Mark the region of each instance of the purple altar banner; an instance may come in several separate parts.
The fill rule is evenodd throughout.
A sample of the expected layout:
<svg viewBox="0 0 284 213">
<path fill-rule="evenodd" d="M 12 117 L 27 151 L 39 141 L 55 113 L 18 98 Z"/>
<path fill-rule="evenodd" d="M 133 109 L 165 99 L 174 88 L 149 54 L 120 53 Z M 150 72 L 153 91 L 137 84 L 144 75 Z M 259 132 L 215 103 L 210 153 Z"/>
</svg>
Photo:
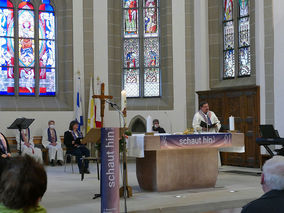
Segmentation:
<svg viewBox="0 0 284 213">
<path fill-rule="evenodd" d="M 211 147 L 215 147 L 217 148 L 222 147 L 226 147 L 231 146 L 232 142 L 232 134 L 230 133 L 219 133 L 215 134 L 202 134 L 182 135 L 166 135 L 160 136 L 161 148 L 164 149 L 188 148 L 194 148 Z"/>
<path fill-rule="evenodd" d="M 102 194 L 101 203 L 101 213 L 118 213 L 120 212 L 119 208 L 120 204 L 119 189 L 119 128 L 102 128 L 101 131 L 101 196 Z"/>
</svg>

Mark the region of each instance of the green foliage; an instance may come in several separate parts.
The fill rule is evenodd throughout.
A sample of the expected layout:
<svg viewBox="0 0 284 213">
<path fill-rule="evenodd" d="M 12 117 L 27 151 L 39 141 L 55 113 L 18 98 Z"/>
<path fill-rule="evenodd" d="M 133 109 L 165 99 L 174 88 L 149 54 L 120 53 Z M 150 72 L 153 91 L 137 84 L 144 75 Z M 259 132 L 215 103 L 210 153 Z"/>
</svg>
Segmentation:
<svg viewBox="0 0 284 213">
<path fill-rule="evenodd" d="M 122 137 L 119 141 L 119 149 L 120 153 L 123 152 L 124 146 L 124 142 L 125 142 L 127 137 L 132 135 L 132 132 L 127 130 L 128 131 L 125 131 L 123 136 Z M 101 150 L 101 142 L 99 142 L 95 144 L 95 149 L 99 151 Z"/>
</svg>

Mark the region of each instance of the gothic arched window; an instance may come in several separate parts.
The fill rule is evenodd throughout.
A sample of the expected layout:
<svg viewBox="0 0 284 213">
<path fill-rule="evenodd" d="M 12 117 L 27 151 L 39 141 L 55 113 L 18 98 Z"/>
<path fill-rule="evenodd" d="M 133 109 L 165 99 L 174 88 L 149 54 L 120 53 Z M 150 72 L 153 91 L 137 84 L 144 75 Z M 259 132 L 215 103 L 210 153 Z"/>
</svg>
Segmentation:
<svg viewBox="0 0 284 213">
<path fill-rule="evenodd" d="M 223 23 L 224 33 L 224 78 L 234 78 L 235 76 L 235 55 L 234 28 L 233 13 L 234 5 L 233 0 L 224 0 L 224 19 Z"/>
<path fill-rule="evenodd" d="M 0 86 L 0 95 L 9 95 L 32 96 L 36 95 L 45 96 L 54 96 L 56 93 L 56 71 L 55 60 L 56 56 L 55 41 L 55 16 L 54 9 L 51 5 L 49 0 L 43 0 L 33 1 L 34 3 L 30 0 L 22 0 L 15 8 L 11 0 L 0 0 L 0 19 L 1 23 L 0 28 Z M 14 60 L 14 47 L 16 47 L 16 60 Z M 18 20 L 14 20 L 14 14 L 17 14 L 15 16 Z M 38 18 L 34 15 L 38 13 Z"/>
<path fill-rule="evenodd" d="M 55 60 L 55 32 L 55 17 L 54 10 L 52 6 L 48 4 L 42 4 L 39 8 L 39 57 L 40 77 L 39 81 L 40 91 L 40 95 L 55 95 L 56 87 L 56 83 Z"/>
<path fill-rule="evenodd" d="M 223 67 L 223 79 L 229 79 L 237 77 L 245 77 L 251 75 L 250 47 L 250 28 L 249 5 L 249 0 L 237 0 L 238 10 L 238 26 L 236 30 L 238 34 L 235 34 L 234 11 L 234 0 L 223 0 L 223 11 L 224 17 L 223 22 L 224 42 L 223 50 L 224 54 Z M 235 36 L 238 36 L 236 44 L 235 40 Z M 234 66 L 238 63 L 238 67 Z M 238 70 L 236 73 L 236 67 Z M 237 57 L 234 56 L 237 55 Z"/>
<path fill-rule="evenodd" d="M 1 23 L 0 28 L 0 95 L 15 95 L 14 86 L 14 31 L 14 10 L 12 2 L 8 0 L 0 0 L 0 19 Z"/>
<path fill-rule="evenodd" d="M 160 66 L 160 40 L 159 17 L 159 0 L 122 0 L 123 14 L 123 87 L 127 92 L 127 97 L 157 97 L 161 95 L 160 74 L 161 73 Z"/>
<path fill-rule="evenodd" d="M 35 95 L 35 33 L 34 6 L 27 1 L 24 1 L 19 4 L 18 11 L 18 33 L 19 40 L 18 38 L 19 52 L 19 95 Z"/>
<path fill-rule="evenodd" d="M 249 0 L 239 0 L 239 40 L 239 76 L 241 77 L 246 76 L 250 76 L 251 72 L 250 50 L 250 27 L 249 6 Z"/>
</svg>

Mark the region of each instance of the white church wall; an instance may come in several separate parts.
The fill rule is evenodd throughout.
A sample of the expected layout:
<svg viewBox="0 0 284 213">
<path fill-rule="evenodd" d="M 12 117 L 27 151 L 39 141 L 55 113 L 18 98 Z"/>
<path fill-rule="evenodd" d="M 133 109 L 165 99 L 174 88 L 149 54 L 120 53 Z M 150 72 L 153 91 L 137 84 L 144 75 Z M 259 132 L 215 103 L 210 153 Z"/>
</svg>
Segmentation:
<svg viewBox="0 0 284 213">
<path fill-rule="evenodd" d="M 128 116 L 127 118 L 128 124 L 131 119 L 137 115 L 142 115 L 145 119 L 149 115 L 160 120 L 161 125 L 168 131 L 183 131 L 186 127 L 186 93 L 185 89 L 186 85 L 185 78 L 186 80 L 185 69 L 185 14 L 184 7 L 179 6 L 184 4 L 186 0 L 175 0 L 175 4 L 172 5 L 173 41 L 173 59 L 174 93 L 174 110 L 162 111 L 128 111 Z M 102 81 L 106 83 L 106 91 L 108 91 L 108 56 L 107 15 L 107 1 L 94 0 L 94 62 L 95 66 L 94 75 L 95 77 L 99 76 Z M 115 127 L 119 126 L 119 121 L 117 113 L 109 110 L 107 106 L 105 113 L 105 126 L 111 126 Z"/>
<path fill-rule="evenodd" d="M 274 93 L 275 101 L 274 105 L 275 113 L 275 128 L 278 129 L 281 136 L 284 137 L 284 121 L 283 117 L 284 95 L 283 97 L 284 86 L 283 82 L 284 76 L 284 70 L 283 72 L 284 64 L 283 56 L 284 46 L 284 41 L 283 37 L 284 33 L 284 28 L 282 27 L 284 24 L 284 11 L 283 13 L 284 5 L 284 1 L 282 0 L 274 0 L 273 2 L 274 34 Z"/>
<path fill-rule="evenodd" d="M 14 137 L 17 131 L 13 130 L 8 130 L 7 128 L 15 119 L 19 117 L 34 118 L 35 120 L 31 126 L 32 134 L 32 135 L 37 136 L 41 136 L 44 129 L 47 128 L 47 122 L 50 120 L 54 120 L 56 123 L 56 128 L 61 137 L 62 136 L 69 126 L 70 118 L 72 119 L 73 115 L 73 111 L 67 112 L 55 112 L 29 111 L 31 112 L 25 111 L 17 111 L 13 112 L 0 112 L 0 131 L 8 137 Z"/>
<path fill-rule="evenodd" d="M 266 111 L 265 106 L 266 108 L 266 104 L 265 95 L 266 97 L 265 90 L 265 70 L 264 49 L 264 12 L 263 14 L 264 8 L 264 1 L 262 0 L 257 0 L 259 1 L 255 1 L 255 32 L 256 40 L 255 45 L 256 51 L 255 49 L 256 55 L 256 84 L 261 87 L 260 88 L 260 123 L 265 125 L 266 121 L 266 117 L 265 113 Z"/>
<path fill-rule="evenodd" d="M 262 0 L 257 0 L 259 1 L 255 1 L 255 33 L 256 39 L 255 37 L 256 67 L 256 84 L 261 87 L 260 88 L 260 123 L 262 124 L 266 124 L 266 94 L 265 89 L 266 85 L 265 78 L 265 57 L 264 48 L 265 44 L 264 43 L 265 39 L 264 32 L 264 1 Z M 261 154 L 267 154 L 267 152 L 263 146 L 261 146 Z"/>
<path fill-rule="evenodd" d="M 83 0 L 73 0 L 73 29 L 74 27 L 73 34 L 73 57 L 74 77 L 74 89 L 76 88 L 76 81 L 78 77 L 79 76 L 80 76 L 81 82 L 81 94 L 82 100 L 85 100 L 84 87 L 84 50 L 83 23 Z M 76 106 L 76 92 L 78 92 L 74 90 L 74 110 L 75 112 Z M 85 108 L 84 105 L 85 101 L 82 101 L 83 107 L 82 105 L 83 113 Z"/>
<path fill-rule="evenodd" d="M 69 123 L 74 117 L 74 111 L 0 111 L 0 131 L 9 137 L 15 136 L 15 130 L 7 130 L 7 127 L 18 117 L 35 118 L 35 122 L 31 125 L 33 135 L 37 136 L 41 136 L 43 131 L 47 126 L 48 120 L 55 120 L 58 131 L 61 136 L 64 132 L 68 129 Z M 83 50 L 83 0 L 73 0 L 73 28 L 74 26 L 73 35 L 73 39 L 74 41 L 73 46 L 74 62 L 73 60 L 74 68 L 74 79 L 77 72 L 80 71 L 83 80 L 84 69 Z M 82 80 L 82 92 L 84 92 L 84 83 Z M 76 93 L 74 93 L 74 104 L 76 100 Z M 76 107 L 75 103 L 73 107 Z M 75 86 L 75 80 L 74 83 Z"/>
<path fill-rule="evenodd" d="M 195 0 L 194 5 L 195 5 L 194 14 L 194 26 L 195 48 L 195 90 L 198 91 L 202 91 L 209 90 L 209 54 L 208 28 L 208 0 Z M 196 94 L 196 110 L 198 110 L 198 97 Z"/>
</svg>

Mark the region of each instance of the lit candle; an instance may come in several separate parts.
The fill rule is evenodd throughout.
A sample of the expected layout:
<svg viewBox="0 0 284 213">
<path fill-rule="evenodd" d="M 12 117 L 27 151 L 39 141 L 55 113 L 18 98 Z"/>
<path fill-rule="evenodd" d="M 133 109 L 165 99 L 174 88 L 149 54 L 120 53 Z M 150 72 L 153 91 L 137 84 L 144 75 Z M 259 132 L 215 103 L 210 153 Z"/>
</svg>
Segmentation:
<svg viewBox="0 0 284 213">
<path fill-rule="evenodd" d="M 125 90 L 122 90 L 121 93 L 121 110 L 124 111 L 122 110 L 126 109 L 127 103 L 127 95 Z"/>
</svg>

